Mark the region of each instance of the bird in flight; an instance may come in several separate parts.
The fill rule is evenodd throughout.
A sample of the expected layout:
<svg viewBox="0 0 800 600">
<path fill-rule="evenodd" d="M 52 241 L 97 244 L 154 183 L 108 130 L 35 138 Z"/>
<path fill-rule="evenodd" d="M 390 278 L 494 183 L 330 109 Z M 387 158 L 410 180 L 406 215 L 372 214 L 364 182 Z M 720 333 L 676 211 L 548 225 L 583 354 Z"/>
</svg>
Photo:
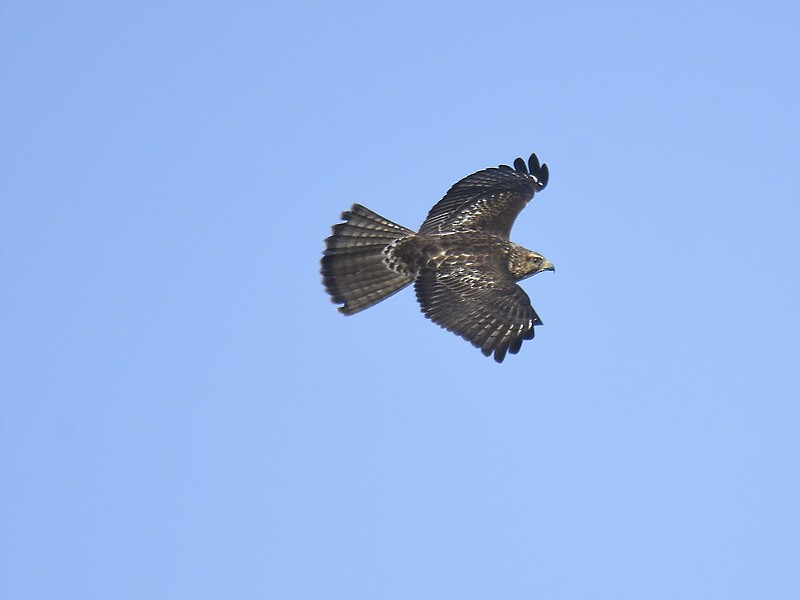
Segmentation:
<svg viewBox="0 0 800 600">
<path fill-rule="evenodd" d="M 503 165 L 478 171 L 458 181 L 430 211 L 418 232 L 403 227 L 356 203 L 341 215 L 343 222 L 333 226 L 320 262 L 324 287 L 342 314 L 351 315 L 370 307 L 413 283 L 418 301 L 425 316 L 444 328 L 460 336 L 501 364 L 507 353 L 517 354 L 523 341 L 534 338 L 534 327 L 542 324 L 527 295 L 517 282 L 542 271 L 555 271 L 553 264 L 540 254 L 508 241 L 514 220 L 536 193 L 544 189 L 549 179 L 549 169 L 532 154 L 527 162 L 517 157 L 513 167 Z"/>
</svg>

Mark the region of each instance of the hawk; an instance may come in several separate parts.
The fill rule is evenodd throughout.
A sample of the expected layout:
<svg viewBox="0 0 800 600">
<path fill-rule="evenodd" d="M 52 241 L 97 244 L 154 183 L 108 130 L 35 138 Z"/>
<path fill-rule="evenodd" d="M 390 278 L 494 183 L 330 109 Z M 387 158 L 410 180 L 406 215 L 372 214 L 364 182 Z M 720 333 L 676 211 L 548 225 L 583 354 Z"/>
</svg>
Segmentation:
<svg viewBox="0 0 800 600">
<path fill-rule="evenodd" d="M 517 354 L 523 341 L 534 338 L 534 327 L 542 324 L 527 295 L 517 282 L 542 271 L 555 271 L 553 264 L 540 254 L 509 241 L 510 231 L 517 216 L 537 192 L 545 189 L 549 176 L 548 168 L 533 153 L 527 162 L 517 157 L 513 167 L 503 165 L 478 171 L 458 181 L 430 211 L 418 232 L 403 227 L 356 203 L 341 215 L 344 222 L 332 226 L 332 235 L 326 239 L 321 268 L 324 287 L 342 314 L 351 315 L 370 307 L 413 283 L 418 301 L 425 316 L 444 328 L 460 336 L 500 363 L 508 353 Z"/>
</svg>

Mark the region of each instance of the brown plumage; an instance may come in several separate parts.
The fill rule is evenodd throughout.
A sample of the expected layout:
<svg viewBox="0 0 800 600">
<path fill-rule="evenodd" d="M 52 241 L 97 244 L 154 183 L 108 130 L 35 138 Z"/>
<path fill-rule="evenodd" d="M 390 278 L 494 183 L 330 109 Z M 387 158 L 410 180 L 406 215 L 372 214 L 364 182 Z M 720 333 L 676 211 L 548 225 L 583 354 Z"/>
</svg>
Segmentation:
<svg viewBox="0 0 800 600">
<path fill-rule="evenodd" d="M 537 192 L 547 185 L 549 173 L 533 153 L 527 162 L 517 157 L 513 168 L 505 165 L 476 172 L 457 182 L 431 210 L 417 233 L 394 223 L 356 203 L 342 214 L 343 223 L 334 225 L 321 261 L 324 286 L 343 314 L 349 315 L 366 309 L 414 282 L 417 298 L 426 317 L 470 342 L 488 356 L 493 353 L 496 362 L 502 362 L 507 353 L 517 354 L 523 341 L 534 337 L 534 326 L 542 324 L 527 295 L 516 282 L 545 270 L 554 270 L 553 265 L 542 256 L 509 241 L 510 231 L 517 216 Z"/>
</svg>

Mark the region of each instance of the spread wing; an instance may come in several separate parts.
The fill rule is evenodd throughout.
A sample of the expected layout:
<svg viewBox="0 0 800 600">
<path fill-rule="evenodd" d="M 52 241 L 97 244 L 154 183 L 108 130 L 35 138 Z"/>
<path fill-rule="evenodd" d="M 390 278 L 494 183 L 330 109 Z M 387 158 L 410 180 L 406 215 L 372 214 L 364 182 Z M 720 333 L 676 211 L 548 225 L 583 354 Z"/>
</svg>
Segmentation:
<svg viewBox="0 0 800 600">
<path fill-rule="evenodd" d="M 514 162 L 514 168 L 504 165 L 479 171 L 464 178 L 452 186 L 445 196 L 430 211 L 419 232 L 424 235 L 459 232 L 481 231 L 509 238 L 511 228 L 518 215 L 531 199 L 536 191 L 540 191 L 547 185 L 549 174 L 546 164 L 540 165 L 536 155 L 532 153 L 527 164 L 519 157 Z"/>
<path fill-rule="evenodd" d="M 515 283 L 507 268 L 503 270 L 499 257 L 487 255 L 469 255 L 461 254 L 445 258 L 439 267 L 423 269 L 416 278 L 415 285 L 416 294 L 424 315 L 439 325 L 469 341 L 487 356 L 493 353 L 496 362 L 502 362 L 508 352 L 515 354 L 519 351 L 523 340 L 534 338 L 534 326 L 542 324 L 523 289 Z"/>
</svg>

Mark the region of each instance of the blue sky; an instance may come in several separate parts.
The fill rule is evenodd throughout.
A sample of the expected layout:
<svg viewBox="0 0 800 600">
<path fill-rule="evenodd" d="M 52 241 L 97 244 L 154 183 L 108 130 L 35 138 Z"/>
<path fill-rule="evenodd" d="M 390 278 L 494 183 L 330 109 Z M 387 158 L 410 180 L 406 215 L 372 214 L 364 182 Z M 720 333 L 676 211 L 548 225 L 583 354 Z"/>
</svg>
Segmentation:
<svg viewBox="0 0 800 600">
<path fill-rule="evenodd" d="M 5 3 L 0 11 L 2 251 L 0 419 L 0 596 L 7 598 L 272 598 L 279 599 L 432 598 L 795 598 L 800 596 L 800 423 L 798 363 L 798 162 L 800 158 L 800 9 L 795 2 L 575 3 L 556 2 L 372 3 Z M 357 202 L 413 228 L 455 180 L 533 152 L 551 167 L 550 185 L 519 217 L 511 239 L 546 255 L 558 269 L 522 282 L 545 324 L 519 354 L 498 365 L 422 317 L 410 289 L 353 318 L 340 316 L 323 292 L 318 271 L 323 241 L 342 210 Z"/>
</svg>

